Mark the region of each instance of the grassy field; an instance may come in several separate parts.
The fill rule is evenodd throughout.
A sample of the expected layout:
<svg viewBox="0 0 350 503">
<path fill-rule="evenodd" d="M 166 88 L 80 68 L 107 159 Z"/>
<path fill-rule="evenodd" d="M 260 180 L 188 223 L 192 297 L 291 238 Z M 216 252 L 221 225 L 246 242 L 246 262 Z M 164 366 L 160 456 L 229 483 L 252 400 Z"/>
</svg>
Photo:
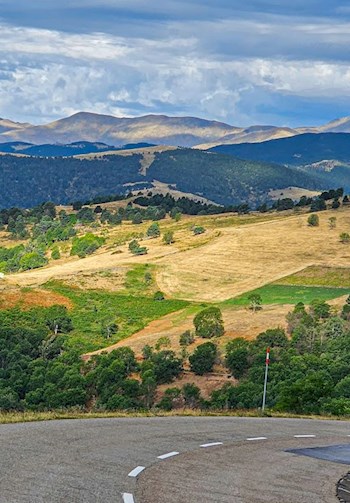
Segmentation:
<svg viewBox="0 0 350 503">
<path fill-rule="evenodd" d="M 151 296 L 146 296 L 147 287 L 142 295 L 132 295 L 125 289 L 125 293 L 111 292 L 100 290 L 87 290 L 77 289 L 58 282 L 52 282 L 46 285 L 47 289 L 63 296 L 71 301 L 73 308 L 69 311 L 75 328 L 69 335 L 67 342 L 68 347 L 74 348 L 83 353 L 107 346 L 121 340 L 142 329 L 152 321 L 171 313 L 182 309 L 187 306 L 188 302 L 180 300 L 167 300 L 157 301 Z M 103 327 L 112 323 L 117 323 L 118 330 L 108 338 L 103 334 Z M 130 280 L 134 289 L 130 291 L 136 293 L 135 277 Z"/>
<path fill-rule="evenodd" d="M 237 297 L 228 300 L 222 303 L 223 306 L 231 305 L 232 306 L 249 306 L 249 295 L 254 294 L 259 294 L 262 299 L 262 303 L 266 305 L 277 304 L 294 304 L 301 302 L 308 305 L 313 300 L 317 299 L 326 301 L 350 294 L 350 288 L 315 287 L 311 286 L 270 284 L 246 293 Z"/>
<path fill-rule="evenodd" d="M 311 286 L 322 286 L 338 288 L 350 288 L 350 268 L 339 267 L 310 266 L 299 272 L 276 281 L 275 284 L 284 285 Z"/>
</svg>

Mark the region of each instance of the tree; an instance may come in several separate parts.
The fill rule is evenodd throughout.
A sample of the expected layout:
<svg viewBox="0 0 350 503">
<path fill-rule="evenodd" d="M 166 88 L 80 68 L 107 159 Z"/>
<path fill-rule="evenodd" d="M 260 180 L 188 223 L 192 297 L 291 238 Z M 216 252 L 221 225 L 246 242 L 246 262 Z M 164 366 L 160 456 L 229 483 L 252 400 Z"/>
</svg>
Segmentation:
<svg viewBox="0 0 350 503">
<path fill-rule="evenodd" d="M 140 246 L 139 242 L 138 241 L 134 239 L 129 244 L 129 248 L 130 252 L 134 255 L 143 255 L 147 254 L 147 248 L 145 247 Z"/>
<path fill-rule="evenodd" d="M 19 261 L 20 268 L 23 270 L 28 270 L 37 268 L 42 267 L 47 264 L 47 260 L 45 256 L 41 253 L 36 251 L 32 251 L 32 252 L 27 253 L 22 256 Z"/>
<path fill-rule="evenodd" d="M 217 348 L 215 344 L 211 342 L 206 342 L 206 343 L 199 345 L 194 352 L 189 358 L 190 365 L 191 369 L 195 374 L 200 375 L 204 375 L 204 374 L 212 371 L 216 359 L 217 353 Z"/>
<path fill-rule="evenodd" d="M 192 383 L 187 383 L 183 386 L 182 390 L 182 394 L 184 399 L 185 405 L 191 408 L 197 407 L 201 399 L 201 395 L 200 388 L 194 384 Z"/>
<path fill-rule="evenodd" d="M 169 383 L 170 382 L 179 375 L 182 370 L 182 364 L 181 359 L 178 359 L 173 351 L 169 350 L 164 350 L 159 352 L 152 354 L 151 360 L 154 365 L 154 372 L 157 384 Z"/>
<path fill-rule="evenodd" d="M 196 335 L 203 338 L 210 338 L 222 336 L 224 333 L 224 325 L 221 312 L 219 308 L 215 307 L 209 307 L 199 312 L 194 318 L 193 322 L 195 327 Z"/>
<path fill-rule="evenodd" d="M 163 242 L 168 245 L 174 243 L 174 232 L 172 231 L 166 231 L 163 236 Z"/>
<path fill-rule="evenodd" d="M 249 366 L 248 357 L 248 349 L 244 347 L 241 347 L 229 352 L 226 355 L 225 362 L 227 367 L 230 371 L 234 377 L 238 379 L 242 377 Z"/>
<path fill-rule="evenodd" d="M 308 217 L 307 222 L 309 226 L 314 227 L 319 226 L 319 219 L 318 215 L 314 214 L 312 214 Z"/>
<path fill-rule="evenodd" d="M 330 317 L 331 310 L 331 306 L 324 301 L 322 300 L 316 299 L 311 302 L 310 306 L 311 314 L 317 319 L 325 319 Z"/>
<path fill-rule="evenodd" d="M 163 301 L 165 298 L 164 293 L 160 291 L 156 291 L 153 296 L 153 300 L 158 301 Z"/>
<path fill-rule="evenodd" d="M 132 223 L 135 224 L 141 224 L 143 222 L 141 213 L 140 212 L 136 212 L 133 216 L 132 219 Z"/>
<path fill-rule="evenodd" d="M 261 309 L 262 301 L 260 294 L 253 294 L 255 293 L 248 295 L 249 305 L 249 309 L 250 309 L 255 313 L 256 311 Z"/>
<path fill-rule="evenodd" d="M 80 238 L 77 237 L 73 239 L 71 252 L 70 255 L 77 255 L 81 258 L 91 254 L 99 248 L 105 243 L 105 238 L 97 236 L 91 233 L 87 233 L 87 234 Z"/>
<path fill-rule="evenodd" d="M 152 223 L 149 228 L 148 228 L 146 233 L 148 237 L 159 237 L 160 235 L 160 231 L 159 224 L 155 222 L 156 223 Z"/>
</svg>

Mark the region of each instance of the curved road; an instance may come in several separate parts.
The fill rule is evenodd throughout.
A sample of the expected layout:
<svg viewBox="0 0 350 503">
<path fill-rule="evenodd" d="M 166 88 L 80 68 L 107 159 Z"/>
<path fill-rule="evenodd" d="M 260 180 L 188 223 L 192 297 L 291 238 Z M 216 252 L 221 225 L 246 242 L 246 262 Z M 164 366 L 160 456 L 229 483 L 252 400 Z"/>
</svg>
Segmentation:
<svg viewBox="0 0 350 503">
<path fill-rule="evenodd" d="M 171 417 L 167 418 L 139 418 L 74 420 L 0 425 L 0 503 L 100 503 L 119 502 L 134 503 L 276 503 L 337 502 L 336 483 L 350 468 L 350 422 L 261 418 L 200 417 Z M 332 450 L 340 455 L 349 446 L 349 454 L 342 457 L 343 464 L 301 455 L 285 450 L 325 446 L 343 446 Z"/>
</svg>

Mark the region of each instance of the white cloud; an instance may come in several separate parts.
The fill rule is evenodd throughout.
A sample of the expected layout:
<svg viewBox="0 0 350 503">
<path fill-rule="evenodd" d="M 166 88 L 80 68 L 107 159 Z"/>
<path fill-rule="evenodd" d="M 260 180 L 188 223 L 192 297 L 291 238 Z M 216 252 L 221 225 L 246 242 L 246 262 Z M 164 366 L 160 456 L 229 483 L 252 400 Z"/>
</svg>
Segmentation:
<svg viewBox="0 0 350 503">
<path fill-rule="evenodd" d="M 101 33 L 93 33 L 80 35 L 30 28 L 18 28 L 7 25 L 1 26 L 0 57 L 2 71 L 0 77 L 0 115 L 17 120 L 40 122 L 51 120 L 82 110 L 130 116 L 145 113 L 169 113 L 205 116 L 237 124 L 253 122 L 256 116 L 253 101 L 248 110 L 245 97 L 260 97 L 273 95 L 333 99 L 335 95 L 349 100 L 350 71 L 346 63 L 317 58 L 286 58 L 272 52 L 264 57 L 253 56 L 252 47 L 258 44 L 260 36 L 272 39 L 280 34 L 282 46 L 298 32 L 308 37 L 321 34 L 335 43 L 342 43 L 346 27 L 350 31 L 350 25 L 342 24 L 335 25 L 293 24 L 292 33 L 282 36 L 281 27 L 267 23 L 239 20 L 229 20 L 218 23 L 198 23 L 188 30 L 175 23 L 169 27 L 168 34 L 159 40 L 134 37 L 130 38 Z M 246 47 L 234 47 L 235 35 Z M 252 33 L 258 38 L 244 39 L 244 33 Z M 212 40 L 212 48 L 206 49 Z"/>
</svg>

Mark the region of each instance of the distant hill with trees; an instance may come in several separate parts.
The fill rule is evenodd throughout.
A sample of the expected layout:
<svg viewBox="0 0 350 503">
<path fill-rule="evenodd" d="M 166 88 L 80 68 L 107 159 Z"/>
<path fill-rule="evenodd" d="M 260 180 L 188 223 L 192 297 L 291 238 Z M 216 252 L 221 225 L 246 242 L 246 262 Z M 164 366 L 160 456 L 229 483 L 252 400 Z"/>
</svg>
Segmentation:
<svg viewBox="0 0 350 503">
<path fill-rule="evenodd" d="M 241 160 L 228 155 L 189 149 L 175 149 L 159 152 L 153 151 L 150 160 L 146 150 L 126 155 L 110 154 L 88 159 L 70 157 L 66 158 L 24 157 L 9 155 L 0 156 L 0 182 L 2 189 L 0 197 L 0 207 L 30 207 L 48 200 L 61 204 L 79 200 L 84 200 L 110 194 L 125 194 L 131 189 L 153 188 L 152 181 L 157 180 L 173 186 L 178 190 L 203 196 L 218 204 L 233 205 L 245 202 L 253 206 L 266 199 L 268 192 L 272 189 L 280 189 L 293 186 L 311 189 L 333 188 L 332 184 L 325 185 L 315 175 L 296 171 L 287 167 L 269 163 Z M 145 168 L 145 159 L 148 163 Z"/>
</svg>

